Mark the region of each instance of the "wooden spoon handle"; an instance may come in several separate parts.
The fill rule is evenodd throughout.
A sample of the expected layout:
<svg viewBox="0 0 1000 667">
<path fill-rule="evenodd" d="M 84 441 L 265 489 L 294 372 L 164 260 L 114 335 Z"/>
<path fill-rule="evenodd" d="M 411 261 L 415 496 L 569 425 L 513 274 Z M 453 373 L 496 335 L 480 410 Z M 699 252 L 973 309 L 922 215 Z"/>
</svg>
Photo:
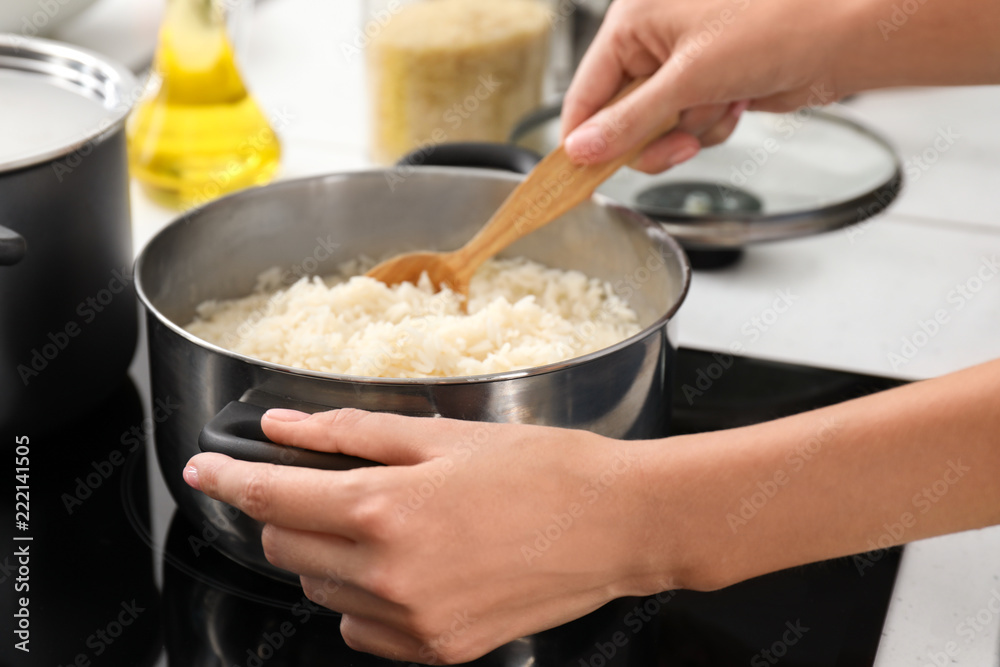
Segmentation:
<svg viewBox="0 0 1000 667">
<path fill-rule="evenodd" d="M 469 278 L 482 262 L 498 253 L 518 239 L 540 228 L 589 198 L 598 187 L 621 167 L 631 162 L 651 142 L 677 125 L 679 116 L 674 115 L 659 125 L 632 149 L 618 158 L 599 164 L 577 165 L 570 160 L 562 144 L 540 161 L 502 204 L 493 216 L 472 240 L 456 252 L 456 268 Z M 648 78 L 641 78 L 633 81 L 604 107 L 610 106 L 640 86 Z"/>
</svg>

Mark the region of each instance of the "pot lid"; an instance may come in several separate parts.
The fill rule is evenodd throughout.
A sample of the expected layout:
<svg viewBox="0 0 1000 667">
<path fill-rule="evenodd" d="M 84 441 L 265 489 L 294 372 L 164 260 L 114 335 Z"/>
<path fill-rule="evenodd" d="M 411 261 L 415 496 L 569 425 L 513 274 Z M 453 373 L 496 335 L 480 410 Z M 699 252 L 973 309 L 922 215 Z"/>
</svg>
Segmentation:
<svg viewBox="0 0 1000 667">
<path fill-rule="evenodd" d="M 109 62 L 95 53 L 51 41 L 14 35 L 0 35 L 0 168 L 1 172 L 29 166 L 61 157 L 101 139 L 119 128 L 138 93 L 136 80 L 125 67 Z"/>
<path fill-rule="evenodd" d="M 901 162 L 886 139 L 843 114 L 813 108 L 786 114 L 747 112 L 730 138 L 721 145 L 707 149 L 689 161 L 658 175 L 649 175 L 627 168 L 617 171 L 598 191 L 661 222 L 671 234 L 693 249 L 737 248 L 750 243 L 809 235 L 857 223 L 883 210 L 897 196 L 902 180 Z M 540 110 L 520 123 L 511 136 L 511 141 L 545 155 L 558 144 L 560 131 L 559 106 Z"/>
</svg>

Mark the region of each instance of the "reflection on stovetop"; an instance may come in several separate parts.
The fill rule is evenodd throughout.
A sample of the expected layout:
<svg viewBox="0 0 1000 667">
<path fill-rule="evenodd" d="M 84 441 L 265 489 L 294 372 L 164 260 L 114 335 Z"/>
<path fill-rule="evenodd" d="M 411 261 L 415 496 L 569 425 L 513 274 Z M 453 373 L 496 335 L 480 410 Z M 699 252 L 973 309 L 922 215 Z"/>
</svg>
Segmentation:
<svg viewBox="0 0 1000 667">
<path fill-rule="evenodd" d="M 124 665 L 139 667 L 153 664 L 161 645 L 160 596 L 154 581 L 154 557 L 141 536 L 148 531 L 150 511 L 148 492 L 147 451 L 143 437 L 143 409 L 133 382 L 123 378 L 123 384 L 100 408 L 63 429 L 41 435 L 27 433 L 30 463 L 30 542 L 1 541 L 0 554 L 0 628 L 0 666 L 41 667 Z M 16 650 L 8 624 L 20 596 L 29 598 L 30 652 Z M 13 494 L 6 494 L 0 508 L 0 526 L 14 526 Z M 21 573 L 17 550 L 28 545 L 28 568 L 19 588 L 13 587 Z M 15 440 L 4 432 L 5 445 Z M 3 450 L 13 454 L 13 446 Z"/>
<path fill-rule="evenodd" d="M 775 573 L 711 593 L 669 592 L 658 596 L 617 600 L 578 621 L 503 646 L 471 664 L 484 667 L 610 667 L 666 665 L 727 667 L 731 665 L 852 666 L 872 664 L 898 560 L 898 551 L 892 551 L 861 572 L 852 559 L 846 558 Z M 305 598 L 300 589 L 244 569 L 203 543 L 203 532 L 176 514 L 169 532 L 163 596 L 167 655 L 169 667 L 289 667 L 306 665 L 387 666 L 397 663 L 354 652 L 345 645 L 338 632 L 339 617 Z"/>
<path fill-rule="evenodd" d="M 127 381 L 105 406 L 61 432 L 32 438 L 33 539 L 31 592 L 32 653 L 15 652 L 10 641 L 0 642 L 0 667 L 149 666 L 190 667 L 271 667 L 325 665 L 354 666 L 399 664 L 351 651 L 339 637 L 339 616 L 310 602 L 299 588 L 248 571 L 211 548 L 203 526 L 194 528 L 175 512 L 164 539 L 150 525 L 146 425 L 134 384 Z M 850 557 L 787 570 L 710 593 L 674 592 L 648 598 L 618 600 L 575 622 L 513 642 L 472 663 L 481 666 L 596 667 L 668 665 L 684 667 L 741 665 L 852 666 L 872 664 L 898 563 L 899 550 L 890 550 L 860 569 Z M 684 350 L 678 353 L 672 427 L 675 433 L 704 431 L 750 423 L 855 397 L 897 384 L 885 380 Z M 14 550 L 6 545 L 0 553 L 0 618 L 12 619 L 15 596 L 9 594 Z M 0 522 L 12 526 L 13 506 L 0 505 Z M 154 561 L 162 565 L 162 586 L 155 586 Z"/>
<path fill-rule="evenodd" d="M 339 636 L 339 616 L 307 599 L 299 588 L 260 575 L 239 566 L 214 549 L 203 547 L 203 532 L 176 513 L 170 529 L 166 547 L 170 562 L 164 573 L 165 632 L 169 667 L 261 666 L 284 667 L 307 665 L 377 666 L 399 664 L 350 650 Z M 510 643 L 472 664 L 487 666 L 554 665 L 577 665 L 580 658 L 589 658 L 595 638 L 621 624 L 622 615 L 642 601 L 623 598 L 574 623 Z M 648 664 L 650 632 L 620 648 L 608 665 Z"/>
</svg>

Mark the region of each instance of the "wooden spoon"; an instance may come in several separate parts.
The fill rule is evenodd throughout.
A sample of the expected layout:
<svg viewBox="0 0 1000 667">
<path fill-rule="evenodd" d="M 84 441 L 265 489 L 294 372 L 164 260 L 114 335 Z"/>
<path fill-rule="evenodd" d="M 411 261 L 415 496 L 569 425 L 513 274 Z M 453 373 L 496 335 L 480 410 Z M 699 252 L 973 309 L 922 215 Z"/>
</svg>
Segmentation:
<svg viewBox="0 0 1000 667">
<path fill-rule="evenodd" d="M 652 141 L 676 126 L 679 118 L 675 115 L 659 126 L 632 150 L 616 159 L 601 164 L 576 165 L 569 159 L 562 144 L 539 162 L 503 203 L 481 230 L 464 246 L 452 252 L 419 252 L 403 254 L 380 263 L 366 274 L 391 285 L 403 282 L 417 283 L 424 271 L 439 290 L 443 285 L 464 296 L 468 294 L 470 278 L 481 264 L 520 238 L 542 227 L 590 197 L 598 186 L 624 165 L 629 163 Z M 607 106 L 615 103 L 643 83 L 646 77 L 632 81 Z"/>
</svg>

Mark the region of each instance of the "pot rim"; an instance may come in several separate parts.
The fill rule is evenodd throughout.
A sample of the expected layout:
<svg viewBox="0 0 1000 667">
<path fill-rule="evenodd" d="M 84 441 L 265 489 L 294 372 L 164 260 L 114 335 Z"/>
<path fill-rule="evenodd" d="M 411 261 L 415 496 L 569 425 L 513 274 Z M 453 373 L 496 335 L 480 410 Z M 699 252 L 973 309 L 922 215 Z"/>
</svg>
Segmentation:
<svg viewBox="0 0 1000 667">
<path fill-rule="evenodd" d="M 47 39 L 10 34 L 0 34 L 0 67 L 7 66 L 20 71 L 44 76 L 61 81 L 66 87 L 86 97 L 99 98 L 109 113 L 96 126 L 65 145 L 5 161 L 0 161 L 0 174 L 52 162 L 82 149 L 89 144 L 99 144 L 112 135 L 122 130 L 129 114 L 142 95 L 143 88 L 134 74 L 125 66 L 92 50 Z"/>
<path fill-rule="evenodd" d="M 143 307 L 172 332 L 202 348 L 252 365 L 283 373 L 320 379 L 371 385 L 416 386 L 462 385 L 473 383 L 487 383 L 552 373 L 568 367 L 581 365 L 621 350 L 665 327 L 685 301 L 691 283 L 691 265 L 682 247 L 662 226 L 643 214 L 622 205 L 606 196 L 594 193 L 591 199 L 600 206 L 617 212 L 642 227 L 646 233 L 679 258 L 682 277 L 681 289 L 673 305 L 655 321 L 635 334 L 619 342 L 584 355 L 544 365 L 498 373 L 467 376 L 412 378 L 395 378 L 350 375 L 310 370 L 270 362 L 232 351 L 204 340 L 190 333 L 165 315 L 153 305 L 144 288 L 142 278 L 143 268 L 148 252 L 158 239 L 177 226 L 191 224 L 206 210 L 227 205 L 231 199 L 266 195 L 270 192 L 293 187 L 303 183 L 323 181 L 328 179 L 383 174 L 392 169 L 367 169 L 358 171 L 338 172 L 287 180 L 230 194 L 183 213 L 161 229 L 146 244 L 136 259 L 133 269 L 135 290 Z M 492 169 L 434 166 L 418 167 L 421 173 L 481 175 L 517 182 L 523 179 L 523 175 Z"/>
</svg>

